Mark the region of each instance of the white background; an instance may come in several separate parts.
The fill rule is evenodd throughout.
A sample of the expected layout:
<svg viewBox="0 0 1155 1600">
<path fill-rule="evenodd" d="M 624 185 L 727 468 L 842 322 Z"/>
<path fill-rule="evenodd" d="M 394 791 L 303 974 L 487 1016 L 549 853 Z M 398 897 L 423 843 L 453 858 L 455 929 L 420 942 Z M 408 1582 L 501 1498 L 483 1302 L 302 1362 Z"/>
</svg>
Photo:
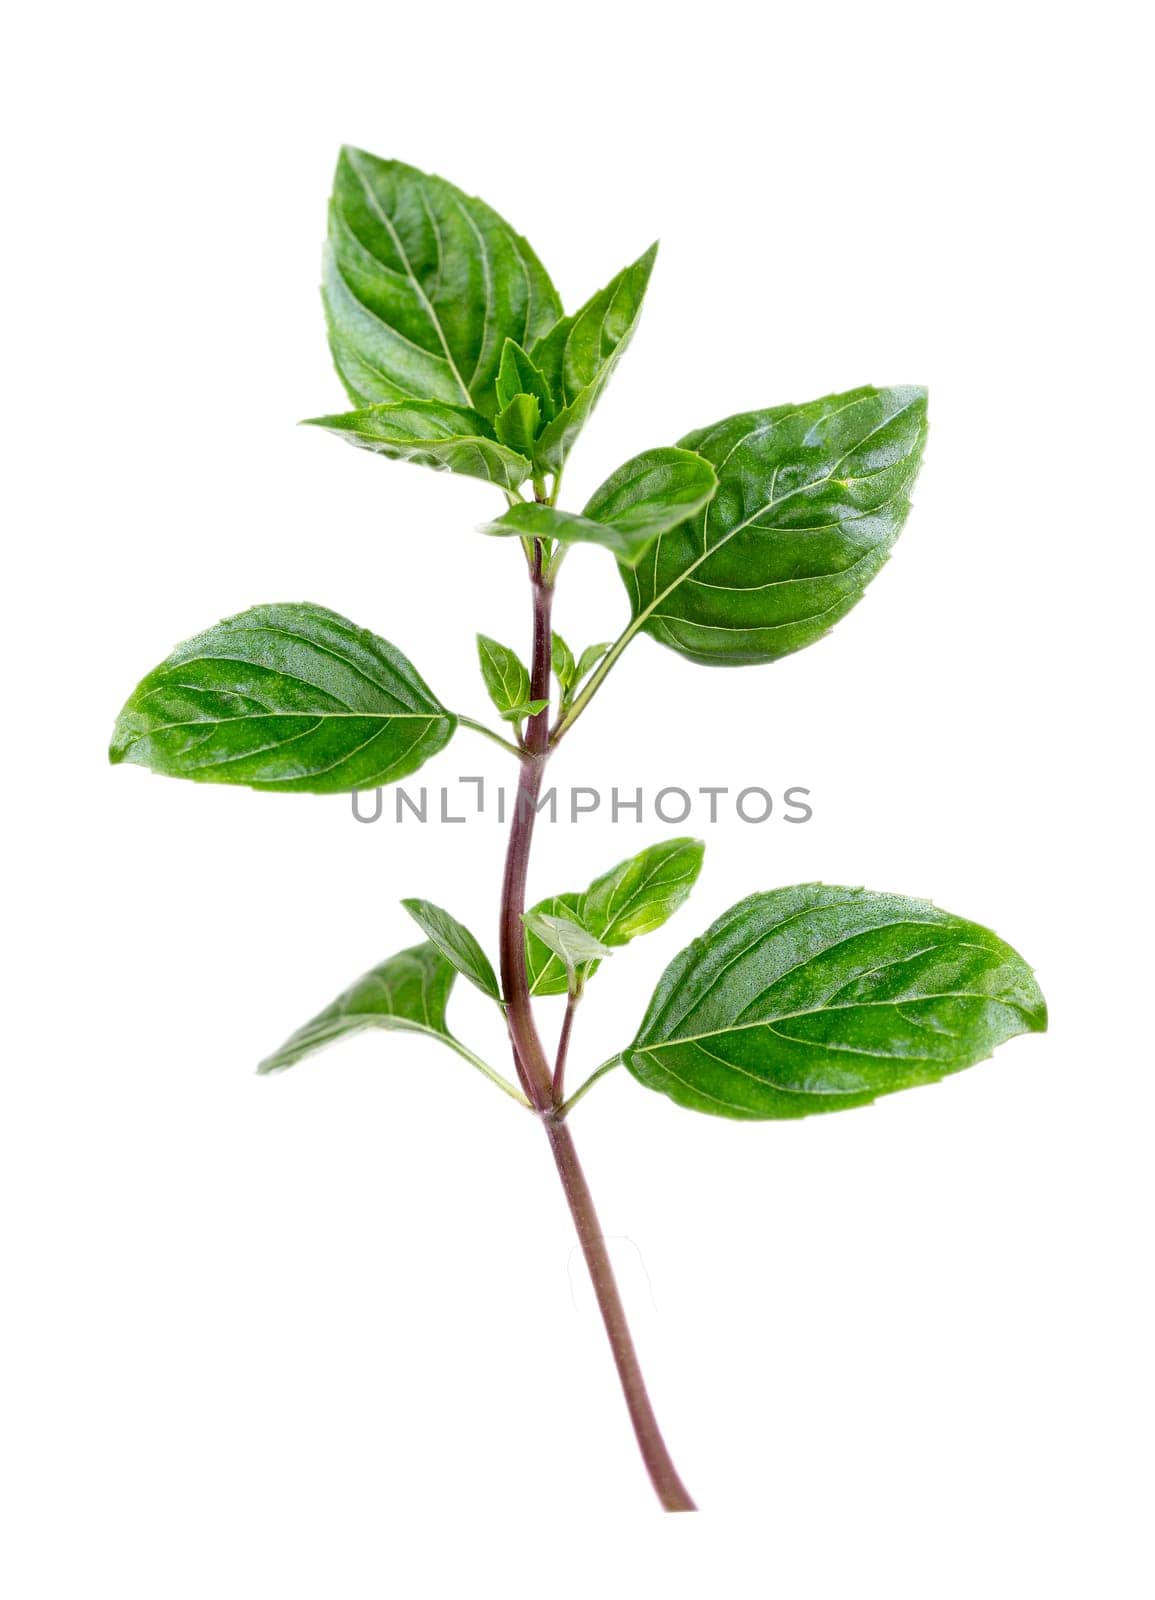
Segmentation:
<svg viewBox="0 0 1155 1600">
<path fill-rule="evenodd" d="M 8 990 L 2 1110 L 4 1590 L 15 1599 L 589 1594 L 1149 1596 L 1151 1089 L 1146 650 L 1150 627 L 1149 280 L 1136 224 L 1147 208 L 1138 7 L 736 5 L 689 9 L 620 6 L 57 6 L 20 19 L 5 68 L 7 610 L 5 614 Z M 520 553 L 471 531 L 498 503 L 487 486 L 385 463 L 293 423 L 339 406 L 316 291 L 330 169 L 343 139 L 448 175 L 526 230 L 572 308 L 660 234 L 663 245 L 640 331 L 572 462 L 571 506 L 625 456 L 731 412 L 869 383 L 927 382 L 933 431 L 908 530 L 861 606 L 822 643 L 771 668 L 711 673 L 640 640 L 555 763 L 558 784 L 810 787 L 812 823 L 707 826 L 703 880 L 674 923 L 614 958 L 594 983 L 574 1048 L 579 1071 L 627 1041 L 664 963 L 742 893 L 816 877 L 917 894 L 995 927 L 1038 967 L 1053 1026 L 945 1085 L 799 1125 L 741 1125 L 694 1116 L 615 1073 L 573 1117 L 669 1441 L 705 1516 L 664 1520 L 653 1510 L 543 1139 L 527 1117 L 429 1041 L 366 1035 L 280 1078 L 257 1080 L 253 1063 L 364 968 L 417 937 L 397 898 L 427 894 L 492 939 L 502 840 L 498 827 L 357 827 L 345 802 L 204 788 L 104 765 L 111 719 L 136 680 L 180 639 L 256 601 L 314 599 L 392 638 L 455 708 L 484 716 L 472 632 L 526 643 Z M 532 889 L 572 888 L 672 826 L 543 827 Z M 617 632 L 626 610 L 611 562 L 590 548 L 567 563 L 557 621 L 576 646 Z M 506 774 L 503 754 L 465 731 L 424 777 Z M 456 995 L 450 1018 L 464 1038 L 500 1056 L 500 1033 L 473 993 Z"/>
</svg>

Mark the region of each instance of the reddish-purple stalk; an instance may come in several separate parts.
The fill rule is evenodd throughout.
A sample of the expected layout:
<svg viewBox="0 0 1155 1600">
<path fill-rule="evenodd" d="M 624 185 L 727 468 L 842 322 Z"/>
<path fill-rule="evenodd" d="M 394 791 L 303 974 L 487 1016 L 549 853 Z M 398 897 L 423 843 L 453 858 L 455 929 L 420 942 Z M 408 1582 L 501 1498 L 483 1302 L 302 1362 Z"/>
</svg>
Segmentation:
<svg viewBox="0 0 1155 1600">
<path fill-rule="evenodd" d="M 661 1433 L 646 1387 L 597 1214 L 563 1111 L 564 1068 L 573 1018 L 573 996 L 567 1011 L 555 1067 L 550 1066 L 534 1018 L 525 957 L 524 913 L 529 862 L 538 801 L 550 750 L 549 705 L 528 719 L 522 747 L 518 795 L 514 806 L 503 879 L 500 936 L 501 981 L 515 1065 L 520 1082 L 547 1135 L 591 1279 L 642 1458 L 662 1506 L 666 1511 L 688 1511 L 696 1509 L 678 1474 Z M 552 666 L 552 582 L 545 570 L 542 541 L 534 540 L 531 570 L 533 597 L 533 642 L 530 698 L 548 701 Z"/>
</svg>

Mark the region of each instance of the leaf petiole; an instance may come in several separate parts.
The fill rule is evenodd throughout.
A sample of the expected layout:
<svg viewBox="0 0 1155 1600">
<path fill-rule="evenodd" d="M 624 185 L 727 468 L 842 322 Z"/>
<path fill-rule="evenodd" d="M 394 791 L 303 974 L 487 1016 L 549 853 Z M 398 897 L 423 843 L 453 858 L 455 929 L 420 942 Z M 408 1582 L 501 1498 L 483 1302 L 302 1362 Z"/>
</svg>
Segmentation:
<svg viewBox="0 0 1155 1600">
<path fill-rule="evenodd" d="M 520 759 L 521 751 L 516 745 L 482 723 L 460 713 L 456 713 L 458 724 L 483 735 L 516 757 Z"/>
<path fill-rule="evenodd" d="M 620 1053 L 614 1055 L 597 1068 L 569 1098 L 562 1103 L 557 1114 L 560 1118 L 566 1116 L 572 1108 L 589 1090 L 598 1080 L 616 1067 L 621 1064 L 622 1058 Z"/>
<path fill-rule="evenodd" d="M 484 1061 L 458 1040 L 450 1035 L 443 1035 L 443 1041 L 506 1094 L 527 1109 L 532 1109 L 529 1101 L 520 1089 Z"/>
</svg>

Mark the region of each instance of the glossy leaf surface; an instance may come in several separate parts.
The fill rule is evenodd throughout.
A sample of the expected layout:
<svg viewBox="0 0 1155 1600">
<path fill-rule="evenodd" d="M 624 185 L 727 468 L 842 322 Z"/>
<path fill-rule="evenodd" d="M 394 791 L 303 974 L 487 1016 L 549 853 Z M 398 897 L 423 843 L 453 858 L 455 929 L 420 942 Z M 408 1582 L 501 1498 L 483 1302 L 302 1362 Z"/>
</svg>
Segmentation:
<svg viewBox="0 0 1155 1600">
<path fill-rule="evenodd" d="M 656 243 L 573 315 L 562 319 L 528 351 L 547 383 L 558 412 L 539 438 L 536 462 L 550 472 L 559 471 L 634 332 L 657 251 Z"/>
<path fill-rule="evenodd" d="M 704 850 L 703 842 L 689 838 L 675 838 L 649 847 L 616 865 L 593 881 L 585 893 L 568 893 L 542 902 L 532 908 L 534 913 L 566 918 L 578 922 L 590 936 L 611 949 L 661 926 L 686 900 L 700 872 Z M 568 983 L 564 965 L 537 936 L 531 924 L 527 940 L 527 961 L 533 994 L 551 995 L 567 993 Z M 590 963 L 586 977 L 596 970 L 596 963 Z"/>
<path fill-rule="evenodd" d="M 507 337 L 528 348 L 562 316 L 560 300 L 531 247 L 492 208 L 440 178 L 347 146 L 338 160 L 330 209 L 323 291 L 333 360 L 352 401 L 358 405 L 413 399 L 465 404 L 491 419 L 497 412 L 496 383 Z"/>
<path fill-rule="evenodd" d="M 424 943 L 398 953 L 362 976 L 325 1009 L 290 1036 L 280 1048 L 262 1061 L 257 1069 L 262 1075 L 289 1068 L 306 1056 L 346 1036 L 370 1027 L 424 1033 L 458 1047 L 446 1023 L 446 1008 L 456 974 L 453 966 L 431 943 Z"/>
<path fill-rule="evenodd" d="M 411 773 L 449 742 L 457 719 L 438 702 L 406 657 L 390 643 L 327 609 L 305 603 L 254 607 L 183 643 L 138 685 L 118 718 L 109 753 L 111 762 L 133 762 L 170 776 L 289 792 L 334 793 L 377 787 Z"/>
<path fill-rule="evenodd" d="M 638 1033 L 622 1060 L 639 1081 L 696 1110 L 738 1118 L 792 1118 L 866 1104 L 879 1096 L 940 1079 L 989 1056 L 995 1047 L 1016 1034 L 1046 1029 L 1046 1005 L 1031 969 L 1013 949 L 986 929 L 940 910 L 926 901 L 852 888 L 810 884 L 751 896 L 732 908 L 673 961 L 660 981 Z"/>
<path fill-rule="evenodd" d="M 583 510 L 584 517 L 610 527 L 626 542 L 626 562 L 635 565 L 654 537 L 681 525 L 708 505 L 719 485 L 713 466 L 699 454 L 682 448 L 667 447 L 647 450 L 623 464 L 593 493 Z"/>
<path fill-rule="evenodd" d="M 546 537 L 566 543 L 591 541 L 612 551 L 625 566 L 637 565 L 656 536 L 680 525 L 709 503 L 718 485 L 712 465 L 694 452 L 671 447 L 649 450 L 625 463 L 596 491 L 580 515 L 542 504 L 524 503 L 513 506 L 480 530 L 489 534 Z"/>
<path fill-rule="evenodd" d="M 483 479 L 503 489 L 516 489 L 531 472 L 528 459 L 498 439 L 491 425 L 476 411 L 439 402 L 408 402 L 400 404 L 376 405 L 352 412 L 309 419 L 306 425 L 324 428 L 355 446 L 393 459 Z"/>
<path fill-rule="evenodd" d="M 852 608 L 887 556 L 905 521 L 926 435 L 926 393 L 922 388 L 866 388 L 800 405 L 747 413 L 689 435 L 680 442 L 714 464 L 721 484 L 713 500 L 694 518 L 659 538 L 637 569 L 621 568 L 633 610 L 633 626 L 693 660 L 714 666 L 767 663 L 815 642 Z"/>
<path fill-rule="evenodd" d="M 426 900 L 411 898 L 401 902 L 430 941 L 451 964 L 485 994 L 500 1001 L 500 985 L 489 958 L 473 934 L 448 912 Z"/>
</svg>

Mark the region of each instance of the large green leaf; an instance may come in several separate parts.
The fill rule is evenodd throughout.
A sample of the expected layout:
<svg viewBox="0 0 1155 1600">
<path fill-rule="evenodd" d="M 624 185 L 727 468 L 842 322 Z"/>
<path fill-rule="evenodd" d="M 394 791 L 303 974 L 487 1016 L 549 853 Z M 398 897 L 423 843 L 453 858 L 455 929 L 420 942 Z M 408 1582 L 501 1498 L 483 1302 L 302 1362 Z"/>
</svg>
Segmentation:
<svg viewBox="0 0 1155 1600">
<path fill-rule="evenodd" d="M 654 845 L 623 861 L 593 881 L 584 893 L 568 893 L 538 902 L 528 915 L 526 946 L 531 992 L 536 995 L 566 994 L 569 980 L 564 962 L 538 935 L 535 918 L 543 916 L 574 921 L 591 937 L 611 949 L 661 926 L 686 900 L 700 872 L 705 845 L 693 838 L 675 838 Z M 599 963 L 592 959 L 585 966 L 585 976 L 591 976 Z"/>
<path fill-rule="evenodd" d="M 444 401 L 474 408 L 490 419 L 497 410 L 495 388 L 506 338 L 528 349 L 563 314 L 555 289 L 530 246 L 492 208 L 440 178 L 347 146 L 338 160 L 330 209 L 323 291 L 333 359 L 352 401 L 360 405 L 411 399 Z"/>
<path fill-rule="evenodd" d="M 265 1074 L 291 1067 L 307 1055 L 350 1034 L 369 1027 L 425 1033 L 459 1048 L 446 1023 L 446 1007 L 456 975 L 454 967 L 431 943 L 423 943 L 396 954 L 361 977 L 335 1001 L 289 1037 L 281 1047 L 262 1061 L 257 1071 Z"/>
<path fill-rule="evenodd" d="M 132 761 L 165 775 L 289 792 L 334 793 L 375 787 L 411 773 L 449 741 L 457 718 L 440 704 L 405 656 L 391 644 L 334 612 L 307 603 L 254 607 L 181 644 L 138 685 L 118 717 L 109 753 L 111 762 Z"/>
<path fill-rule="evenodd" d="M 988 1057 L 996 1046 L 1019 1033 L 1045 1030 L 1047 1008 L 1031 970 L 1018 954 L 990 931 L 919 900 L 853 888 L 809 884 L 751 896 L 732 908 L 673 961 L 660 981 L 637 1035 L 622 1057 L 635 1078 L 690 1108 L 741 1119 L 792 1118 L 866 1104 L 881 1095 L 935 1081 Z"/>
<path fill-rule="evenodd" d="M 683 523 L 707 504 L 718 487 L 712 465 L 694 452 L 671 446 L 646 451 L 619 467 L 593 495 L 581 514 L 566 512 L 545 504 L 519 503 L 479 530 L 491 535 L 554 538 L 562 542 L 593 542 L 610 549 L 625 566 L 634 566 L 642 559 L 655 537 Z"/>
<path fill-rule="evenodd" d="M 638 568 L 621 567 L 633 609 L 632 633 L 642 630 L 690 659 L 711 665 L 767 663 L 815 642 L 852 608 L 887 556 L 904 523 L 926 436 L 926 392 L 916 387 L 881 389 L 866 387 L 806 404 L 748 413 L 688 435 L 680 444 L 705 456 L 716 468 L 721 485 L 712 501 L 691 520 L 660 537 Z"/>
<path fill-rule="evenodd" d="M 480 478 L 504 489 L 515 490 L 531 472 L 530 460 L 498 440 L 491 425 L 481 414 L 466 407 L 434 401 L 416 401 L 397 404 L 372 405 L 353 412 L 307 419 L 306 425 L 324 428 L 357 447 L 394 459 Z"/>
<path fill-rule="evenodd" d="M 429 939 L 451 964 L 485 994 L 496 1000 L 501 1000 L 500 986 L 490 960 L 473 934 L 448 912 L 426 900 L 409 898 L 401 902 Z"/>
<path fill-rule="evenodd" d="M 587 302 L 577 313 L 560 320 L 528 351 L 534 364 L 544 376 L 558 412 L 538 439 L 536 462 L 543 469 L 558 473 L 635 330 L 657 250 L 656 243 Z"/>
</svg>

